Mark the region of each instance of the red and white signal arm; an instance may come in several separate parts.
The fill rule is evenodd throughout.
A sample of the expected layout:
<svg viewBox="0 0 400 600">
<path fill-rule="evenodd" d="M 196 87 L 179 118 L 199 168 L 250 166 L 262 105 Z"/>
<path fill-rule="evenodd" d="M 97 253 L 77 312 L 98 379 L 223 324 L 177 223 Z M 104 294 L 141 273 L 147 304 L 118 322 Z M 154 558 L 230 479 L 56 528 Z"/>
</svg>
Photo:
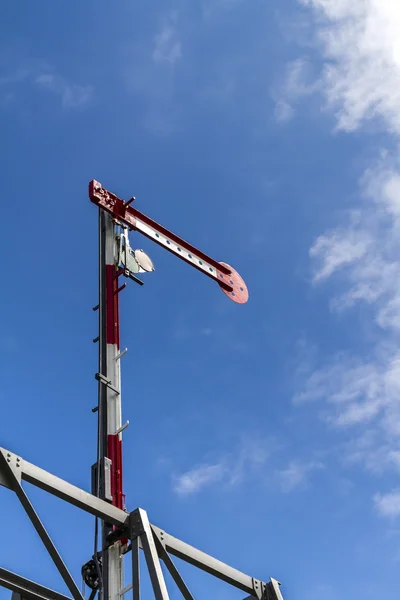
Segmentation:
<svg viewBox="0 0 400 600">
<path fill-rule="evenodd" d="M 218 262 L 133 207 L 131 205 L 133 198 L 125 202 L 112 193 L 103 188 L 99 182 L 92 180 L 89 184 L 89 197 L 92 202 L 110 214 L 119 222 L 132 230 L 136 230 L 177 256 L 215 281 L 229 298 L 240 305 L 247 302 L 249 296 L 246 284 L 238 272 L 225 262 Z M 149 271 L 154 270 L 151 260 L 143 251 L 138 250 L 134 252 L 136 260 L 143 271 Z"/>
</svg>

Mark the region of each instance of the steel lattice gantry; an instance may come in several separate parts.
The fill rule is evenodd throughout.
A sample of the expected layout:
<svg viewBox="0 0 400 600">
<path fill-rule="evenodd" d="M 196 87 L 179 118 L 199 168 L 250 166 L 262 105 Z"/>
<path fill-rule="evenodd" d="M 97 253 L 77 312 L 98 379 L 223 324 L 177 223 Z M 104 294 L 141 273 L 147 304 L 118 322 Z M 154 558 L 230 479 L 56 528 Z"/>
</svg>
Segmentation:
<svg viewBox="0 0 400 600">
<path fill-rule="evenodd" d="M 93 341 L 98 343 L 99 353 L 98 371 L 95 376 L 98 382 L 98 404 L 93 410 L 98 416 L 97 461 L 92 468 L 92 493 L 88 493 L 26 461 L 12 452 L 0 448 L 0 484 L 14 492 L 31 521 L 70 592 L 70 598 L 4 569 L 0 569 L 0 585 L 11 590 L 23 600 L 84 600 L 83 596 L 31 503 L 22 484 L 26 481 L 95 516 L 95 551 L 91 560 L 83 567 L 82 572 L 90 581 L 91 592 L 89 600 L 93 600 L 97 592 L 100 600 L 119 600 L 132 590 L 133 600 L 141 600 L 139 555 L 143 552 L 156 600 L 168 600 L 168 593 L 161 566 L 162 561 L 185 600 L 194 599 L 173 561 L 174 556 L 244 592 L 248 597 L 258 600 L 282 600 L 279 582 L 273 578 L 267 583 L 247 575 L 178 539 L 151 523 L 144 509 L 138 508 L 130 512 L 126 510 L 122 476 L 122 434 L 129 422 L 122 425 L 121 379 L 120 361 L 126 352 L 120 348 L 119 295 L 126 284 L 119 285 L 119 277 L 124 276 L 144 285 L 137 275 L 154 270 L 152 262 L 142 250 L 131 250 L 127 231 L 134 230 L 155 242 L 216 282 L 225 294 L 237 304 L 245 304 L 249 298 L 246 284 L 237 272 L 225 262 L 218 262 L 133 207 L 134 197 L 125 202 L 93 180 L 89 185 L 89 198 L 99 208 L 99 302 L 94 308 L 99 313 L 99 334 Z M 123 562 L 130 555 L 132 563 L 132 584 L 124 588 Z M 101 524 L 101 546 L 98 551 L 97 540 L 99 520 Z"/>
<path fill-rule="evenodd" d="M 186 600 L 193 600 L 191 593 L 179 573 L 171 556 L 177 557 L 241 590 L 249 596 L 259 600 L 282 600 L 279 582 L 273 578 L 267 583 L 247 575 L 184 542 L 149 522 L 146 511 L 140 508 L 128 513 L 24 460 L 6 449 L 0 448 L 0 485 L 14 492 L 31 521 L 70 592 L 70 598 L 4 569 L 0 569 L 0 585 L 20 594 L 28 600 L 83 600 L 83 597 L 29 499 L 22 484 L 25 481 L 117 527 L 121 534 L 131 541 L 127 553 L 131 552 L 133 577 L 132 588 L 133 600 L 140 600 L 139 577 L 139 550 L 143 551 L 156 599 L 165 600 L 169 598 L 159 560 L 162 560 Z"/>
</svg>

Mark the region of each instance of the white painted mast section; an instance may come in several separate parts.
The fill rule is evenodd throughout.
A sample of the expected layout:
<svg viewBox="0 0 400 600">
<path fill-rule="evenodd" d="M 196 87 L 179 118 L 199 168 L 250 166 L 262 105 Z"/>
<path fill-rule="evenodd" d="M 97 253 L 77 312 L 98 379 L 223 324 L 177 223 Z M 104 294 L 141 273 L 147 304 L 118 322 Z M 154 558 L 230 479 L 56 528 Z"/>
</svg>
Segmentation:
<svg viewBox="0 0 400 600">
<path fill-rule="evenodd" d="M 121 383 L 120 362 L 117 358 L 120 352 L 118 345 L 107 343 L 107 379 L 111 381 L 111 385 L 114 389 L 119 391 L 119 394 L 109 388 L 107 390 L 107 407 L 108 435 L 114 435 L 121 426 L 122 422 L 121 395 Z M 105 255 L 106 265 L 112 266 L 116 270 L 118 267 L 117 263 L 118 259 L 118 248 L 116 238 L 115 226 L 112 217 L 106 214 L 106 244 Z"/>
<path fill-rule="evenodd" d="M 107 343 L 107 378 L 110 382 L 113 389 L 120 391 L 117 393 L 109 387 L 107 387 L 107 432 L 108 436 L 115 435 L 117 430 L 121 427 L 122 423 L 121 410 L 121 384 L 120 361 L 117 357 L 120 351 L 118 345 Z M 124 586 L 123 563 L 123 557 L 121 554 L 121 542 L 118 541 L 108 549 L 108 600 L 121 600 L 121 591 Z M 106 266 L 111 266 L 116 270 L 118 252 L 114 220 L 109 214 L 106 214 L 105 223 L 105 258 Z M 121 440 L 121 433 L 117 435 Z M 116 501 L 114 497 L 113 501 L 114 505 Z M 113 492 L 115 495 L 116 491 L 114 488 Z M 106 311 L 110 310 L 109 306 Z"/>
</svg>

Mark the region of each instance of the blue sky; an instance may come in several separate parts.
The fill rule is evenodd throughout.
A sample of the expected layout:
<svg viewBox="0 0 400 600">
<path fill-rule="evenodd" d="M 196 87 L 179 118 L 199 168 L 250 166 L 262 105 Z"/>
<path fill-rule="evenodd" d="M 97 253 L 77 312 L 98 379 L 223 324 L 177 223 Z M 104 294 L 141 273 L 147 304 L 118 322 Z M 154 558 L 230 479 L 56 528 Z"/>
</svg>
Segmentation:
<svg viewBox="0 0 400 600">
<path fill-rule="evenodd" d="M 398 591 L 400 516 L 400 415 L 399 292 L 400 166 L 398 158 L 400 127 L 400 9 L 391 0 L 214 0 L 110 3 L 103 1 L 35 2 L 4 3 L 0 21 L 0 108 L 2 184 L 2 323 L 0 341 L 3 391 L 0 445 L 87 490 L 95 457 L 96 349 L 97 321 L 91 309 L 97 302 L 97 215 L 87 196 L 87 184 L 93 177 L 122 198 L 137 197 L 137 207 L 217 259 L 232 264 L 246 280 L 251 298 L 246 306 L 231 304 L 212 282 L 140 236 L 131 235 L 131 244 L 148 252 L 157 268 L 141 289 L 132 283 L 121 295 L 123 363 L 123 417 L 131 422 L 124 436 L 125 484 L 128 508 L 145 507 L 153 523 L 257 578 L 279 578 L 285 598 L 331 600 L 341 594 L 354 600 Z M 2 534 L 1 565 L 63 592 L 63 586 L 14 496 L 1 490 Z M 72 572 L 79 578 L 80 566 L 92 555 L 93 519 L 32 488 L 31 496 Z M 190 588 L 199 597 L 240 598 L 244 595 L 187 567 L 182 568 Z"/>
</svg>

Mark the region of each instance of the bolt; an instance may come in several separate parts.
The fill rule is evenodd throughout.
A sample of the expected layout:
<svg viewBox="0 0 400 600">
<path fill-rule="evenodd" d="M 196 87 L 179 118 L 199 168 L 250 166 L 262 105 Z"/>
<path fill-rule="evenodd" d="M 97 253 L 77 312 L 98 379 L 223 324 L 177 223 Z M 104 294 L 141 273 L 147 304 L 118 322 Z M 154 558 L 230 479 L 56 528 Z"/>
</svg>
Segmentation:
<svg viewBox="0 0 400 600">
<path fill-rule="evenodd" d="M 9 453 L 7 453 L 7 457 L 10 458 L 11 456 L 11 454 Z"/>
</svg>

